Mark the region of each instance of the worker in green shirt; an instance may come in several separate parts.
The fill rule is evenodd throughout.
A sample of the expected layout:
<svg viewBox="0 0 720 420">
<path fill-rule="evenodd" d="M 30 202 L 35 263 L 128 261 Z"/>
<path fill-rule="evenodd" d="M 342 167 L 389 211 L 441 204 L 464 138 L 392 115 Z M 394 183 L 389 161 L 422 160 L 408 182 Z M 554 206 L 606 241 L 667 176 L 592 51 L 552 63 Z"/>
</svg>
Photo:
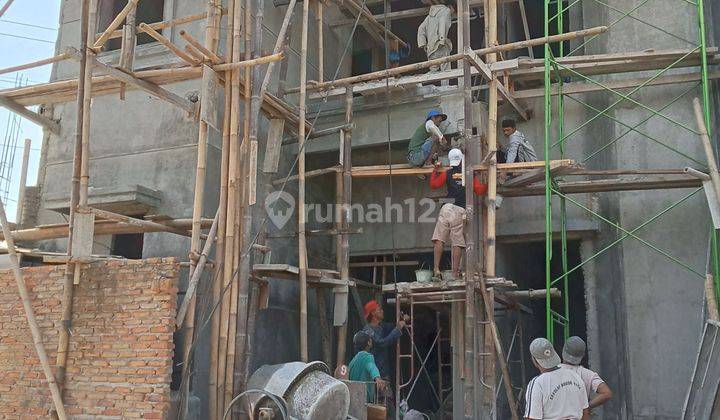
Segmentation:
<svg viewBox="0 0 720 420">
<path fill-rule="evenodd" d="M 440 145 L 447 144 L 442 132 L 439 128 L 439 124 L 447 119 L 447 115 L 436 109 L 432 109 L 427 115 L 425 122 L 419 126 L 411 137 L 408 149 L 407 159 L 410 165 L 417 167 L 432 163 L 433 156 L 440 150 Z"/>
<path fill-rule="evenodd" d="M 375 363 L 374 356 L 368 351 L 373 347 L 372 339 L 365 331 L 360 331 L 353 336 L 353 343 L 357 354 L 354 356 L 349 365 L 349 380 L 354 381 L 367 382 L 367 402 L 374 402 L 374 393 L 372 382 L 374 382 L 379 392 L 385 390 L 385 383 L 382 379 Z"/>
</svg>

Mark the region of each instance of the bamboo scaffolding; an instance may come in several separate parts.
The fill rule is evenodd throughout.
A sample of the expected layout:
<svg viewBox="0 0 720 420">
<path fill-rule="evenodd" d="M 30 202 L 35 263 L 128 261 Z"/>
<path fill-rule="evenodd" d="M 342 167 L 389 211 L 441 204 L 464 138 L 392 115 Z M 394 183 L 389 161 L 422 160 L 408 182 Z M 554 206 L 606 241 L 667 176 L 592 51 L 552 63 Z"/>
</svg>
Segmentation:
<svg viewBox="0 0 720 420">
<path fill-rule="evenodd" d="M 488 161 L 487 180 L 488 187 L 487 196 L 488 204 L 486 210 L 486 244 L 485 248 L 487 253 L 484 257 L 485 273 L 488 277 L 495 277 L 496 249 L 495 239 L 496 233 L 496 216 L 497 164 L 497 124 L 498 102 L 498 87 L 499 83 L 497 75 L 493 73 L 492 78 L 489 82 L 488 99 L 488 113 L 487 138 L 488 152 L 490 157 Z M 489 35 L 488 42 L 489 47 L 497 44 L 497 5 L 495 0 L 488 0 L 487 18 Z M 486 63 L 491 64 L 497 61 L 497 54 L 492 52 L 486 55 Z"/>
<path fill-rule="evenodd" d="M 60 126 L 57 122 L 38 113 L 27 109 L 25 107 L 10 99 L 0 96 L 0 106 L 4 107 L 9 110 L 23 117 L 28 120 L 45 128 L 54 134 L 60 134 Z"/>
<path fill-rule="evenodd" d="M 300 299 L 300 359 L 304 362 L 309 362 L 307 335 L 308 331 L 307 316 L 307 248 L 305 226 L 305 190 L 306 186 L 305 179 L 305 127 L 300 124 L 298 132 L 298 145 L 299 149 L 298 158 L 298 244 L 299 250 L 298 254 Z M 299 100 L 299 121 L 305 120 L 307 91 L 307 57 L 308 33 L 309 1 L 303 1 L 303 7 L 301 33 L 300 83 Z M 337 359 L 340 360 L 340 352 Z"/>
<path fill-rule="evenodd" d="M 193 22 L 204 19 L 208 16 L 206 12 L 173 19 L 165 21 L 156 22 L 148 24 L 149 27 L 157 31 L 169 28 L 175 26 Z M 123 37 L 123 30 L 115 30 L 109 35 L 108 40 L 111 39 Z M 136 33 L 145 33 L 145 31 L 138 27 L 136 27 Z M 227 14 L 227 10 L 223 9 L 220 13 L 223 15 Z M 100 33 L 95 35 L 97 40 L 102 34 Z"/>
<path fill-rule="evenodd" d="M 465 59 L 465 53 L 460 53 L 441 58 L 394 68 L 336 80 L 322 83 L 313 83 L 305 88 L 311 91 L 316 91 L 351 85 L 356 83 L 392 77 L 398 75 L 423 69 L 442 64 L 461 60 Z M 596 35 L 607 31 L 607 27 L 603 26 L 596 27 L 567 33 L 506 44 L 487 47 L 473 51 L 479 55 L 483 55 L 526 48 L 530 46 L 542 45 L 551 43 Z M 289 89 L 287 93 L 294 92 L 298 92 L 300 88 Z"/>
<path fill-rule="evenodd" d="M 214 52 L 206 45 L 201 44 L 198 40 L 184 30 L 181 30 L 179 33 L 181 37 L 187 41 L 191 45 L 201 53 L 205 58 L 205 59 L 210 61 L 214 64 L 220 64 L 224 62 L 224 60 Z M 205 40 L 206 44 L 209 42 L 213 42 L 214 38 L 208 38 L 207 31 Z M 211 26 L 207 26 L 206 30 L 214 28 Z M 211 12 L 208 12 L 209 17 L 210 13 Z M 214 20 L 214 16 L 210 16 L 212 17 Z"/>
<path fill-rule="evenodd" d="M 7 238 L 6 243 L 14 276 L 16 280 L 17 286 L 31 333 L 35 349 L 39 359 L 44 375 L 49 387 L 53 403 L 54 409 L 59 419 L 63 420 L 67 418 L 60 389 L 53 375 L 49 360 L 44 347 L 41 330 L 35 316 L 30 299 L 27 286 L 23 278 L 19 260 L 11 234 L 9 224 L 6 216 L 4 203 L 0 202 L 0 223 L 4 234 Z"/>
<path fill-rule="evenodd" d="M 81 50 L 80 67 L 77 89 L 77 105 L 72 177 L 71 184 L 71 196 L 70 217 L 68 227 L 67 255 L 72 257 L 72 244 L 75 210 L 81 199 L 81 186 L 83 143 L 83 124 L 86 119 L 86 112 L 89 116 L 89 110 L 85 109 L 86 87 L 87 75 L 90 71 L 87 62 L 91 0 L 82 0 L 81 9 L 80 46 Z M 62 309 L 62 318 L 56 357 L 57 375 L 57 382 L 62 394 L 66 374 L 67 358 L 72 320 L 74 287 L 75 277 L 79 275 L 79 264 L 68 263 L 66 269 L 63 288 Z M 97 2 L 93 1 L 93 9 L 97 8 Z"/>
<path fill-rule="evenodd" d="M 213 287 L 213 302 L 224 302 L 224 297 L 220 297 L 225 283 L 225 265 L 230 264 L 232 267 L 232 258 L 226 261 L 227 247 L 232 248 L 232 243 L 228 246 L 226 242 L 226 234 L 229 224 L 227 220 L 228 212 L 228 198 L 230 147 L 232 92 L 232 83 L 225 83 L 224 90 L 224 106 L 221 163 L 219 210 L 218 235 L 217 249 L 216 253 L 219 264 L 216 265 Z M 209 399 L 209 413 L 211 419 L 216 419 L 220 410 L 218 403 L 218 390 L 221 379 L 218 363 L 220 355 L 219 347 L 222 307 L 211 318 L 210 346 Z M 232 26 L 234 21 L 235 0 L 229 0 L 227 21 L 226 44 L 225 50 L 229 60 L 232 61 L 234 34 Z M 225 71 L 225 80 L 232 81 L 233 75 L 232 71 Z"/>
</svg>

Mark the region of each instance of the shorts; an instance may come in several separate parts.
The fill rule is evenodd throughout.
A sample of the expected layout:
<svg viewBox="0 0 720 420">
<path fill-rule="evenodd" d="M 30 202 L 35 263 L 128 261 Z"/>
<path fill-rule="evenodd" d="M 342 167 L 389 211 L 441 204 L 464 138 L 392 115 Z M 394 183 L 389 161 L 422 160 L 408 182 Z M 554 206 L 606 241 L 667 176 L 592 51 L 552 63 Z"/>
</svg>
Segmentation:
<svg viewBox="0 0 720 420">
<path fill-rule="evenodd" d="M 466 213 L 465 209 L 450 203 L 445 203 L 441 209 L 438 218 L 432 238 L 432 241 L 440 241 L 447 244 L 449 238 L 452 247 L 465 247 L 466 245 L 464 234 L 464 224 L 466 217 Z"/>
<path fill-rule="evenodd" d="M 420 148 L 412 152 L 408 152 L 407 157 L 409 164 L 416 167 L 420 167 L 424 165 L 431 152 L 433 143 L 433 138 L 427 138 Z"/>
</svg>

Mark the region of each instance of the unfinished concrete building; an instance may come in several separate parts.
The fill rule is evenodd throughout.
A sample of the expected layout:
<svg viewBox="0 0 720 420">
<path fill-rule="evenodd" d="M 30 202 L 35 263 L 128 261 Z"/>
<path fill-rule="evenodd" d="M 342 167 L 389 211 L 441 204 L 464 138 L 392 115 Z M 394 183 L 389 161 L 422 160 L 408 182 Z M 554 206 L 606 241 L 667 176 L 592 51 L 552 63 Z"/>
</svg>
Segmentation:
<svg viewBox="0 0 720 420">
<path fill-rule="evenodd" d="M 692 390 L 705 318 L 715 318 L 720 266 L 714 220 L 720 182 L 714 161 L 717 88 L 716 5 L 702 0 L 588 0 L 582 1 L 458 0 L 451 56 L 430 61 L 416 42 L 417 29 L 435 2 L 420 0 L 368 0 L 316 1 L 64 0 L 55 57 L 0 72 L 53 64 L 53 80 L 46 84 L 0 91 L 0 104 L 46 127 L 37 187 L 30 188 L 7 252 L 21 256 L 22 272 L 3 272 L 2 321 L 0 384 L 15 389 L 0 396 L 0 414 L 8 416 L 73 416 L 221 418 L 227 408 L 235 418 L 254 417 L 260 402 L 230 405 L 260 366 L 321 360 L 333 371 L 353 358 L 352 335 L 365 324 L 362 305 L 371 298 L 383 301 L 389 322 L 401 312 L 411 314 L 411 324 L 396 346 L 391 379 L 395 399 L 433 418 L 522 418 L 526 382 L 536 374 L 527 349 L 532 338 L 546 336 L 560 349 L 566 337 L 577 334 L 588 342 L 586 365 L 600 374 L 615 394 L 594 416 L 615 419 L 711 418 L 698 413 L 701 399 Z M 417 282 L 416 271 L 433 266 L 432 236 L 443 193 L 431 190 L 424 178 L 434 169 L 407 165 L 408 140 L 435 107 L 449 116 L 442 132 L 465 153 L 464 177 L 479 176 L 489 184 L 487 198 L 468 198 L 463 277 L 441 282 Z M 497 163 L 497 151 L 505 142 L 499 121 L 511 117 L 539 153 L 537 162 Z M 33 305 L 26 306 L 27 319 L 39 326 L 45 362 L 20 369 L 18 358 L 34 350 L 11 278 L 27 280 Z M 711 412 L 720 377 L 713 375 L 703 394 Z M 432 65 L 450 63 L 448 70 L 427 72 Z"/>
</svg>

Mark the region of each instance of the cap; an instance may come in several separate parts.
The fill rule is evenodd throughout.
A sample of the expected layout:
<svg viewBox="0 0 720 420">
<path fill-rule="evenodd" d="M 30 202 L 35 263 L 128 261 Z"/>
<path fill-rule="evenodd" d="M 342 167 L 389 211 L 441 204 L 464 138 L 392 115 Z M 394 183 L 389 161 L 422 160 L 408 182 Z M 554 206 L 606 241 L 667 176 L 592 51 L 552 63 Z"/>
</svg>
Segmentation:
<svg viewBox="0 0 720 420">
<path fill-rule="evenodd" d="M 371 300 L 364 305 L 364 313 L 365 319 L 368 319 L 371 313 L 375 310 L 380 307 L 376 300 Z"/>
<path fill-rule="evenodd" d="M 565 342 L 562 353 L 563 359 L 566 362 L 573 365 L 579 365 L 584 357 L 586 349 L 586 344 L 579 336 L 573 336 L 568 338 Z"/>
<path fill-rule="evenodd" d="M 433 109 L 429 111 L 426 118 L 426 121 L 436 116 L 438 116 L 442 117 L 442 121 L 444 121 L 447 119 L 447 115 L 442 113 L 440 110 L 436 109 Z"/>
<path fill-rule="evenodd" d="M 454 166 L 452 167 L 458 166 L 462 163 L 464 156 L 461 150 L 456 148 L 454 148 L 449 151 L 448 156 L 450 166 Z"/>
<path fill-rule="evenodd" d="M 558 366 L 561 362 L 560 358 L 550 342 L 544 338 L 537 338 L 530 343 L 530 352 L 532 356 L 542 368 L 549 369 Z"/>
</svg>

